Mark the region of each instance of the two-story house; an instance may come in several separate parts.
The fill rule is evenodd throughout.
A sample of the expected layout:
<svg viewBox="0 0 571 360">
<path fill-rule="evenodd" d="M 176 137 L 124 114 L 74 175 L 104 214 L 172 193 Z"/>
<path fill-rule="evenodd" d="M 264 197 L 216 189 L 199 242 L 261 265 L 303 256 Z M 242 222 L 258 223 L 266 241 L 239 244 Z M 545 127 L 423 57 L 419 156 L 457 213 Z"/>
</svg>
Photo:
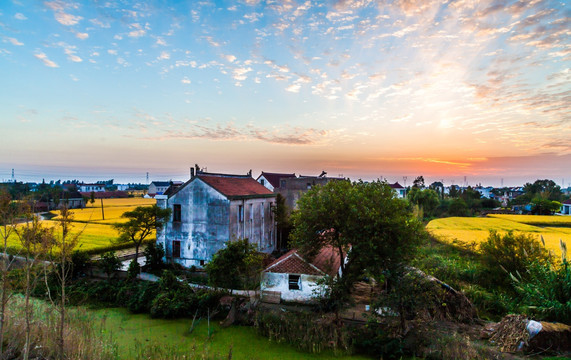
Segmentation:
<svg viewBox="0 0 571 360">
<path fill-rule="evenodd" d="M 246 175 L 239 175 L 208 173 L 191 169 L 191 179 L 167 195 L 156 195 L 157 205 L 172 210 L 171 219 L 157 235 L 157 242 L 163 244 L 166 251 L 167 260 L 175 262 L 187 267 L 194 266 L 201 267 L 211 259 L 213 255 L 229 241 L 246 238 L 258 246 L 259 251 L 270 253 L 275 249 L 275 224 L 272 211 L 276 195 L 252 178 L 250 173 Z"/>
</svg>

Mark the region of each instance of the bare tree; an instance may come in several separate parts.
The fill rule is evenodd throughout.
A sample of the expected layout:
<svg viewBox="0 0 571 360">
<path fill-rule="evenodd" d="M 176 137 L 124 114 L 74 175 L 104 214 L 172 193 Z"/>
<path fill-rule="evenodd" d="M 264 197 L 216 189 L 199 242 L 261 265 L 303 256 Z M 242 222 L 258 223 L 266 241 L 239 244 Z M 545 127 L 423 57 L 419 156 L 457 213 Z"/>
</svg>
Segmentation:
<svg viewBox="0 0 571 360">
<path fill-rule="evenodd" d="M 8 257 L 8 240 L 14 231 L 19 211 L 18 203 L 14 202 L 10 194 L 4 189 L 0 189 L 0 234 L 2 241 L 2 254 L 0 254 L 0 275 L 1 279 L 0 290 L 0 356 L 3 356 L 4 331 L 4 327 L 6 315 L 6 306 L 11 296 L 10 281 L 8 276 L 13 264 L 15 257 Z"/>
<path fill-rule="evenodd" d="M 54 238 L 52 229 L 43 226 L 40 220 L 35 215 L 24 224 L 15 230 L 23 249 L 24 264 L 23 268 L 25 277 L 24 286 L 25 342 L 22 357 L 25 360 L 29 359 L 29 352 L 32 341 L 31 337 L 32 321 L 32 307 L 30 303 L 30 297 L 37 284 L 38 279 L 41 274 L 39 264 L 53 245 Z"/>
<path fill-rule="evenodd" d="M 71 278 L 72 272 L 71 256 L 74 250 L 77 246 L 83 229 L 75 234 L 71 232 L 72 228 L 73 214 L 64 202 L 59 209 L 60 215 L 57 220 L 56 236 L 54 238 L 53 256 L 54 262 L 58 263 L 58 268 L 56 272 L 56 276 L 60 286 L 60 297 L 58 305 L 59 316 L 58 329 L 58 346 L 59 358 L 64 358 L 65 352 L 65 346 L 66 302 L 66 288 L 68 280 Z"/>
</svg>

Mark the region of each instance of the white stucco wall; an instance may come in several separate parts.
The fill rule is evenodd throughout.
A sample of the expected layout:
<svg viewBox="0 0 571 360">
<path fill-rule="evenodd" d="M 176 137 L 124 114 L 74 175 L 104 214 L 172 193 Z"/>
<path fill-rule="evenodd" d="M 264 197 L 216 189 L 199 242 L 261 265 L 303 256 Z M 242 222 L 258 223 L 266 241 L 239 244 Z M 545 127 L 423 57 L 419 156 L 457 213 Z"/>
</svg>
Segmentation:
<svg viewBox="0 0 571 360">
<path fill-rule="evenodd" d="M 268 180 L 267 180 L 263 175 L 259 177 L 257 181 L 264 186 L 269 190 L 273 192 L 274 190 L 274 188 Z"/>
<path fill-rule="evenodd" d="M 289 274 L 281 273 L 264 272 L 262 276 L 261 287 L 261 291 L 279 291 L 281 294 L 281 299 L 285 301 L 306 302 L 314 301 L 316 297 L 323 293 L 324 289 L 324 285 L 317 285 L 316 282 L 322 277 L 311 275 L 305 275 L 301 274 L 301 288 L 298 290 L 289 290 Z"/>
</svg>

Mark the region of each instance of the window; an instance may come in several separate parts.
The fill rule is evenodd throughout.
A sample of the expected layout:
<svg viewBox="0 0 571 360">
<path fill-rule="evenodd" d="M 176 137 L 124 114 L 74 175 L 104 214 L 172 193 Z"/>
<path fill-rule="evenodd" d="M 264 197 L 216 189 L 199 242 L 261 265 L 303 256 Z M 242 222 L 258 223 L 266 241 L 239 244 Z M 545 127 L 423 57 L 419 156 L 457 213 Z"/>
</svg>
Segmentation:
<svg viewBox="0 0 571 360">
<path fill-rule="evenodd" d="M 289 274 L 289 290 L 301 290 L 301 288 L 300 275 L 297 275 Z"/>
<path fill-rule="evenodd" d="M 238 208 L 238 220 L 239 222 L 243 222 L 244 218 L 244 210 L 243 205 L 239 205 Z"/>
<path fill-rule="evenodd" d="M 280 186 L 281 188 L 285 188 L 286 184 L 286 180 L 280 180 Z"/>
<path fill-rule="evenodd" d="M 205 265 L 205 260 L 200 260 L 199 264 L 200 264 L 201 267 Z"/>
<path fill-rule="evenodd" d="M 307 189 L 311 189 L 312 185 L 311 183 L 307 183 Z"/>
<path fill-rule="evenodd" d="M 173 251 L 173 258 L 180 258 L 181 252 L 181 248 L 180 241 L 173 241 L 173 247 L 172 245 Z"/>
<path fill-rule="evenodd" d="M 181 205 L 179 204 L 174 204 L 173 213 L 173 222 L 181 222 Z"/>
<path fill-rule="evenodd" d="M 260 204 L 260 208 L 261 218 L 263 219 L 265 217 L 264 210 L 264 203 L 262 203 Z"/>
<path fill-rule="evenodd" d="M 263 179 L 260 180 L 261 185 L 264 185 L 265 187 L 265 180 Z"/>
</svg>

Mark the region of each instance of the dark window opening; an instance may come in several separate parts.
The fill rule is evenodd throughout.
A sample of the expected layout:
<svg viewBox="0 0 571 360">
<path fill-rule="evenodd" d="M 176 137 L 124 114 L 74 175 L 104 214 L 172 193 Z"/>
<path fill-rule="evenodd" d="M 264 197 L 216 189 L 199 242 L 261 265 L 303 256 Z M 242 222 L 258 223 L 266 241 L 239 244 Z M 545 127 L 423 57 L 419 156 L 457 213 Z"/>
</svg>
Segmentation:
<svg viewBox="0 0 571 360">
<path fill-rule="evenodd" d="M 238 220 L 239 222 L 243 222 L 244 218 L 244 210 L 243 205 L 239 205 L 238 210 Z"/>
<path fill-rule="evenodd" d="M 179 204 L 174 204 L 173 213 L 173 222 L 181 222 L 182 217 L 181 214 L 181 205 Z"/>
<path fill-rule="evenodd" d="M 200 266 L 204 266 L 205 264 L 205 260 L 200 260 Z"/>
<path fill-rule="evenodd" d="M 280 180 L 280 186 L 281 188 L 285 188 L 286 184 L 286 180 Z"/>
<path fill-rule="evenodd" d="M 300 290 L 301 288 L 300 279 L 300 275 L 297 275 L 289 274 L 289 290 Z"/>
<path fill-rule="evenodd" d="M 261 185 L 264 185 L 265 187 L 265 180 L 263 179 L 260 180 Z"/>
<path fill-rule="evenodd" d="M 181 254 L 181 246 L 180 241 L 173 241 L 173 257 L 176 258 L 180 258 Z"/>
</svg>

